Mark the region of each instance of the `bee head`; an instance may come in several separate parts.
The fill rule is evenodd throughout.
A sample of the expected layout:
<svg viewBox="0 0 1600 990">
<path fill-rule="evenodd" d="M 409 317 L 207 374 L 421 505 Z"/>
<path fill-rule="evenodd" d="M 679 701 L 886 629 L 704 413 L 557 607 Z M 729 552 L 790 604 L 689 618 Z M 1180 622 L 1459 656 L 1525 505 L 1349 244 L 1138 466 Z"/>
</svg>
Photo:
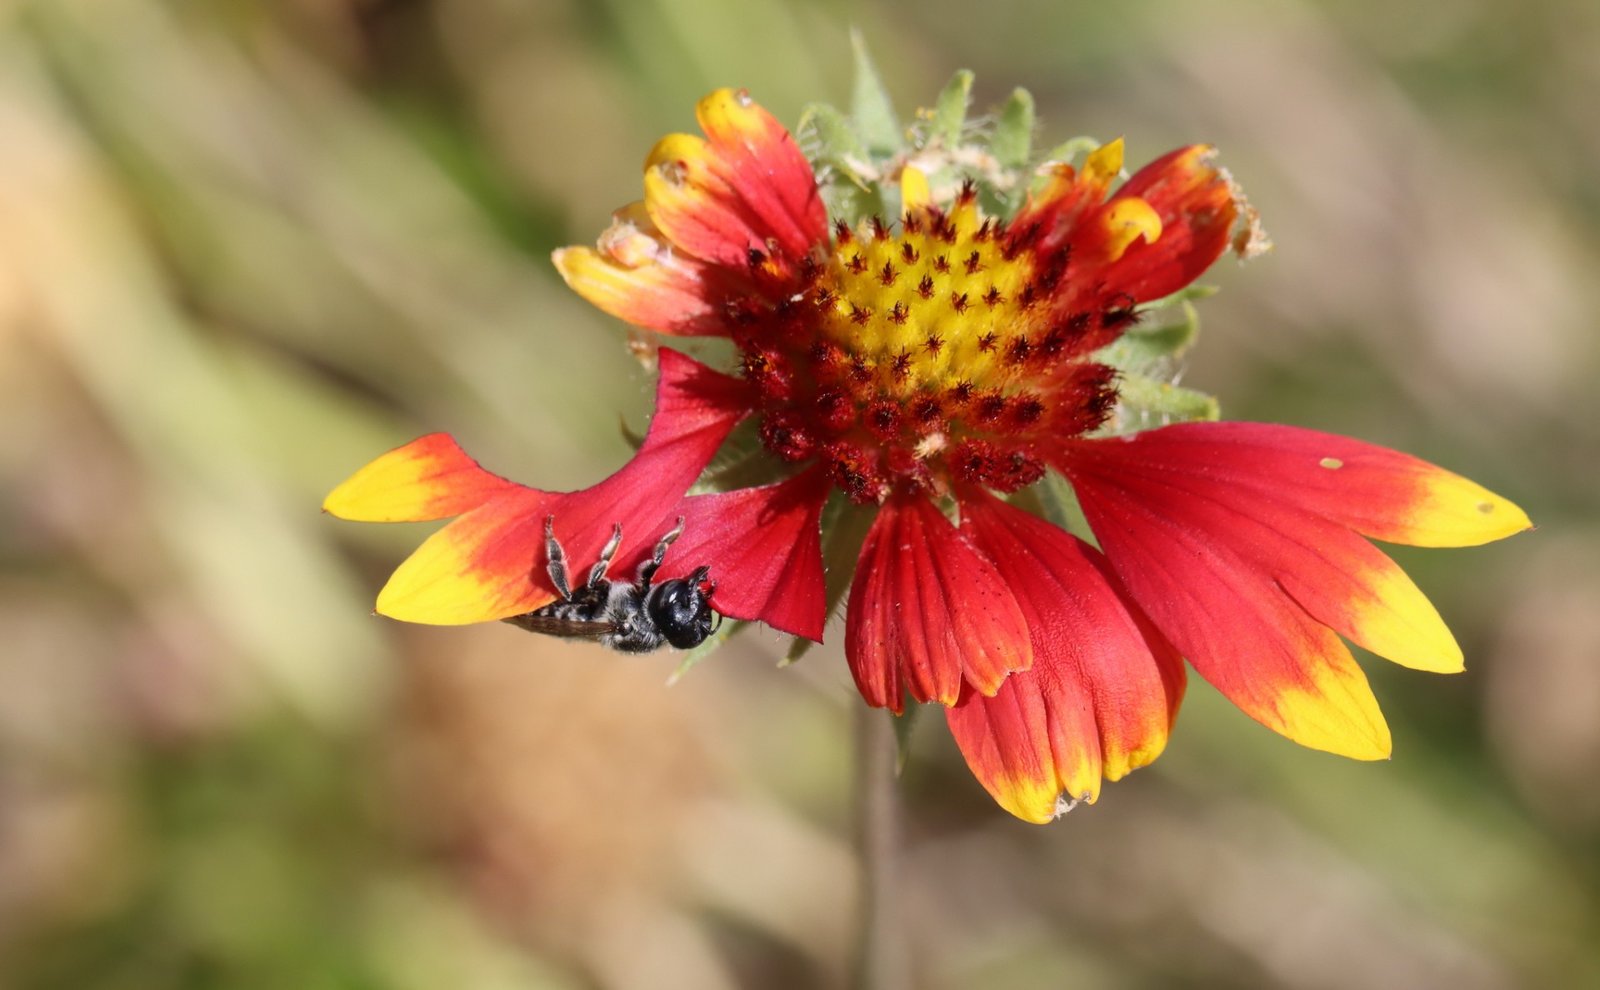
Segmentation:
<svg viewBox="0 0 1600 990">
<path fill-rule="evenodd" d="M 703 642 L 713 629 L 714 613 L 710 605 L 710 597 L 716 588 L 714 583 L 706 584 L 709 568 L 703 565 L 687 577 L 662 582 L 651 589 L 645 606 L 649 616 L 672 646 L 679 649 L 693 648 Z"/>
</svg>

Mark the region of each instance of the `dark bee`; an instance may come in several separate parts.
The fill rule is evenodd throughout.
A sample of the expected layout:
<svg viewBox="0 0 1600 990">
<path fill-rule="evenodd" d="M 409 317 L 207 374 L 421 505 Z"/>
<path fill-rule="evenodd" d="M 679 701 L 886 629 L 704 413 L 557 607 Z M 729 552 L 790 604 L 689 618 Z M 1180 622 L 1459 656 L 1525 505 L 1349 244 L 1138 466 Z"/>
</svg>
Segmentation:
<svg viewBox="0 0 1600 990">
<path fill-rule="evenodd" d="M 651 557 L 639 564 L 633 583 L 608 580 L 605 572 L 621 544 L 622 530 L 619 522 L 590 572 L 586 583 L 574 591 L 570 588 L 566 555 L 553 532 L 553 515 L 544 521 L 547 572 L 560 597 L 555 601 L 536 610 L 503 620 L 529 631 L 561 637 L 593 640 L 611 649 L 626 653 L 646 653 L 668 644 L 679 649 L 690 649 L 705 640 L 720 620 L 708 602 L 717 585 L 707 581 L 710 568 L 702 565 L 687 577 L 651 584 L 670 545 L 683 533 L 684 519 L 679 516 L 675 527 L 658 539 Z"/>
</svg>

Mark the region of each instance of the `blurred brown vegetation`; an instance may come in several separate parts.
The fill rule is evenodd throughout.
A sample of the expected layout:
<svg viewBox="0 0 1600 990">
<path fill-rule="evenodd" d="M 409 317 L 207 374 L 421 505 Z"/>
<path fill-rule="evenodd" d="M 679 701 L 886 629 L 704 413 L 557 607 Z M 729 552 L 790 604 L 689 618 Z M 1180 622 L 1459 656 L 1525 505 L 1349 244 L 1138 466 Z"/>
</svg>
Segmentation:
<svg viewBox="0 0 1600 990">
<path fill-rule="evenodd" d="M 1167 756 L 1047 829 L 1010 821 L 966 775 L 935 718 L 919 728 L 907 775 L 906 909 L 920 986 L 1492 987 L 1600 985 L 1600 401 L 1596 397 L 1600 248 L 1600 7 L 1565 2 L 1116 4 L 786 3 L 775 0 L 0 0 L 0 709 L 0 986 L 20 988 L 802 987 L 841 982 L 853 935 L 848 676 L 834 647 L 775 670 L 776 638 L 746 637 L 667 690 L 672 657 L 628 660 L 499 628 L 408 628 L 368 615 L 375 588 L 426 528 L 349 526 L 317 514 L 322 493 L 370 456 L 426 431 L 449 430 L 493 468 L 551 489 L 588 484 L 626 456 L 616 415 L 641 423 L 651 386 L 621 345 L 622 331 L 566 292 L 546 262 L 551 247 L 591 239 L 638 187 L 638 163 L 659 133 L 690 127 L 692 101 L 714 85 L 744 85 L 790 122 L 806 100 L 846 98 L 849 24 L 862 28 L 903 108 L 928 100 L 955 67 L 977 70 L 981 106 L 1024 84 L 1038 96 L 1047 137 L 1126 134 L 1134 162 L 1190 140 L 1215 141 L 1265 217 L 1279 250 L 1242 270 L 1225 263 L 1188 382 L 1220 394 L 1229 416 L 1298 422 L 1401 447 L 1470 474 L 1529 508 L 1540 531 L 1488 549 L 1401 554 L 1464 642 L 1470 672 L 1448 679 L 1367 663 L 1397 737 L 1393 762 L 1363 766 L 1299 749 L 1261 730 L 1196 682 Z"/>
</svg>

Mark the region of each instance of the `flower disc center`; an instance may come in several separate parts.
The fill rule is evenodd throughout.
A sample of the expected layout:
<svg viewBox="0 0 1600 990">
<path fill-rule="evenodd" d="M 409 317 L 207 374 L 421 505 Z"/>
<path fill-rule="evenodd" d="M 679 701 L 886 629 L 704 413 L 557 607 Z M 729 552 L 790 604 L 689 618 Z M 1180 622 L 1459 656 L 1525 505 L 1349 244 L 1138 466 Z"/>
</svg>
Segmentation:
<svg viewBox="0 0 1600 990">
<path fill-rule="evenodd" d="M 791 461 L 825 458 L 836 482 L 858 501 L 877 501 L 899 482 L 944 492 L 955 479 L 1009 491 L 1038 479 L 1044 470 L 1032 441 L 1045 428 L 1069 436 L 1097 426 L 1111 400 L 1109 371 L 1080 360 L 1091 316 L 1062 310 L 1067 251 L 1040 253 L 1033 232 L 1020 234 L 980 215 L 972 193 L 965 190 L 949 212 L 924 206 L 908 212 L 896 231 L 876 219 L 854 230 L 840 224 L 827 258 L 801 267 L 800 288 L 781 305 L 748 320 L 748 332 L 739 336 L 746 374 L 763 398 L 762 437 L 771 451 Z"/>
</svg>

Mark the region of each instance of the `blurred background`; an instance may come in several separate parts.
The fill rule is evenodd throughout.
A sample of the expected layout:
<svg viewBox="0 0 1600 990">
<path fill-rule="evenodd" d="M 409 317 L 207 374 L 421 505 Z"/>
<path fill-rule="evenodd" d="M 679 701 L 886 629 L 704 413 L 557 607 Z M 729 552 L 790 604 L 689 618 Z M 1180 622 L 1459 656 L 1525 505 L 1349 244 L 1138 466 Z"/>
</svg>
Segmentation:
<svg viewBox="0 0 1600 990">
<path fill-rule="evenodd" d="M 1600 5 L 1553 1 L 1064 4 L 736 0 L 0 0 L 0 679 L 0 988 L 698 988 L 831 986 L 845 981 L 855 930 L 850 681 L 835 646 L 779 671 L 777 637 L 744 636 L 668 689 L 672 655 L 627 659 L 498 627 L 408 627 L 369 615 L 376 588 L 429 527 L 346 525 L 317 512 L 322 494 L 366 460 L 421 433 L 447 429 L 494 470 L 551 489 L 591 484 L 626 458 L 617 412 L 642 425 L 653 386 L 622 345 L 623 330 L 566 292 L 547 262 L 552 247 L 591 240 L 639 187 L 642 156 L 662 132 L 693 128 L 692 101 L 715 85 L 744 86 L 791 124 L 807 100 L 847 101 L 850 25 L 862 29 L 903 112 L 929 101 L 955 68 L 976 69 L 979 109 L 1025 85 L 1039 98 L 1043 142 L 1126 134 L 1133 164 L 1189 141 L 1214 141 L 1263 214 L 1278 250 L 1246 267 L 1222 262 L 1186 383 L 1221 395 L 1226 416 L 1288 421 L 1398 446 L 1468 474 L 1526 506 L 1540 530 L 1482 550 L 1396 552 L 1459 634 L 1470 670 L 1444 679 L 1365 659 L 1395 733 L 1395 759 L 1367 766 L 1296 748 L 1231 709 L 1197 678 L 1166 757 L 1048 828 L 1012 821 L 969 778 L 937 718 L 917 728 L 905 785 L 905 918 L 921 987 L 1600 986 L 1600 369 L 1600 282 Z"/>
</svg>

